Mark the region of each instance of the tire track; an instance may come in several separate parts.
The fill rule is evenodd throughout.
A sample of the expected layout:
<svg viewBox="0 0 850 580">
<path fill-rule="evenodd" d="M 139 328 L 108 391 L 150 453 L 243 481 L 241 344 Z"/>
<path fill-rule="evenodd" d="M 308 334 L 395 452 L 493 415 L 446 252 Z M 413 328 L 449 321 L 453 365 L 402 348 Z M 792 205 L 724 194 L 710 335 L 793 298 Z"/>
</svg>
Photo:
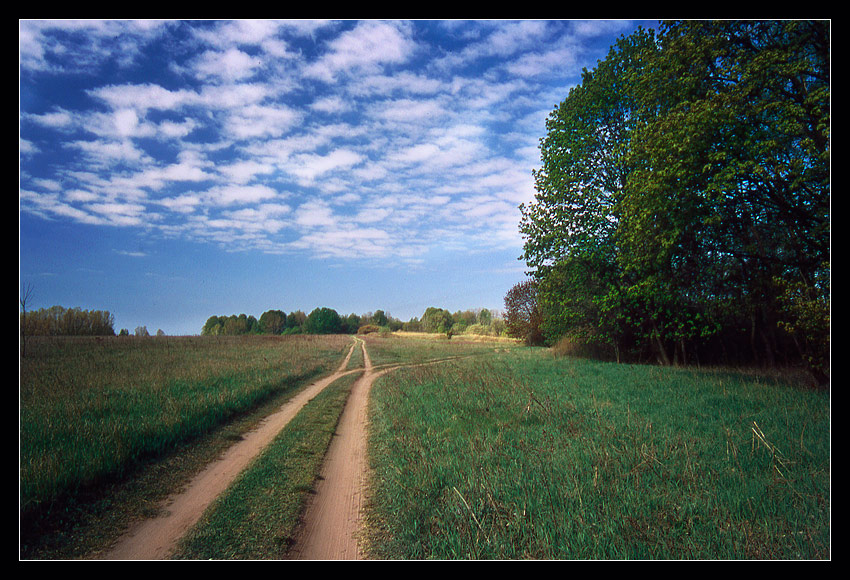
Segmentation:
<svg viewBox="0 0 850 580">
<path fill-rule="evenodd" d="M 366 456 L 367 442 L 367 418 L 369 392 L 376 377 L 388 370 L 374 371 L 364 342 L 360 342 L 363 352 L 365 372 L 354 384 L 326 456 L 315 491 L 307 506 L 300 532 L 288 555 L 289 559 L 308 560 L 362 560 L 362 553 L 357 540 L 360 526 L 368 469 Z"/>
<path fill-rule="evenodd" d="M 120 560 L 156 560 L 168 558 L 179 540 L 200 518 L 206 509 L 271 441 L 307 403 L 329 385 L 341 377 L 363 369 L 346 369 L 358 341 L 354 342 L 339 368 L 332 374 L 314 383 L 295 395 L 274 413 L 263 420 L 258 427 L 244 436 L 242 440 L 228 449 L 221 458 L 212 463 L 192 479 L 185 490 L 166 501 L 160 516 L 137 523 L 107 552 L 99 559 Z"/>
</svg>

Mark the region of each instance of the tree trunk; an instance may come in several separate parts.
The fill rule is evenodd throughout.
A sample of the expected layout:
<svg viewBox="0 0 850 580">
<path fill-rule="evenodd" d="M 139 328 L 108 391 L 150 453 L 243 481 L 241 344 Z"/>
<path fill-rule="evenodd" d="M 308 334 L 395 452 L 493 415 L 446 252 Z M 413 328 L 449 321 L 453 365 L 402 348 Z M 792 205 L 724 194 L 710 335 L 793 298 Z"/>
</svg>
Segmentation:
<svg viewBox="0 0 850 580">
<path fill-rule="evenodd" d="M 658 350 L 659 357 L 662 364 L 666 366 L 670 366 L 670 359 L 668 355 L 665 347 L 661 339 L 660 334 L 657 328 L 655 321 L 653 320 L 652 324 L 653 328 L 653 334 L 656 341 L 656 345 Z"/>
</svg>

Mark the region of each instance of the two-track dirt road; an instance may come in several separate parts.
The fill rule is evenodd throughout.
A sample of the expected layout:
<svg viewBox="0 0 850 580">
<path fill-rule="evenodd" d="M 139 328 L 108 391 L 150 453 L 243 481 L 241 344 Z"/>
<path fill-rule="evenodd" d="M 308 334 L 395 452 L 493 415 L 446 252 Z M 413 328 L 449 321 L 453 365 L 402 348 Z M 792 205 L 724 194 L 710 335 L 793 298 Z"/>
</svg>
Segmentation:
<svg viewBox="0 0 850 580">
<path fill-rule="evenodd" d="M 369 388 L 376 376 L 363 341 L 357 340 L 336 372 L 304 389 L 231 448 L 218 460 L 211 464 L 195 477 L 182 492 L 167 501 L 162 511 L 163 515 L 137 524 L 122 537 L 111 550 L 102 555 L 102 559 L 156 560 L 168 558 L 180 538 L 195 524 L 212 501 L 227 488 L 234 479 L 272 440 L 306 403 L 334 381 L 349 373 L 360 372 L 365 373 L 354 385 L 326 459 L 320 482 L 309 508 L 301 534 L 290 557 L 304 559 L 357 559 L 360 555 L 356 539 L 359 526 L 363 490 L 366 474 L 366 412 Z M 347 370 L 349 359 L 357 345 L 362 348 L 365 368 Z"/>
<path fill-rule="evenodd" d="M 290 552 L 290 559 L 320 560 L 361 559 L 361 553 L 357 537 L 359 532 L 368 467 L 366 458 L 367 438 L 367 412 L 369 391 L 374 380 L 379 373 L 375 372 L 364 343 L 363 350 L 365 373 L 355 382 L 333 439 L 329 447 L 316 489 L 307 508 L 303 526 Z"/>
</svg>

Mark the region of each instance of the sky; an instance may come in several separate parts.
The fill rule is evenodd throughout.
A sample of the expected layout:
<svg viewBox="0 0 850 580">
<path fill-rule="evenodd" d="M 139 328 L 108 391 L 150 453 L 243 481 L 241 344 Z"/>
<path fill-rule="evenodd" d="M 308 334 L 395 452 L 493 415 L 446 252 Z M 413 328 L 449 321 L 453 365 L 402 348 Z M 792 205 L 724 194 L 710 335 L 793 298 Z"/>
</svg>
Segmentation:
<svg viewBox="0 0 850 580">
<path fill-rule="evenodd" d="M 170 335 L 197 335 L 210 315 L 260 315 L 268 309 L 309 312 L 318 307 L 331 307 L 342 315 L 383 311 L 405 322 L 429 308 L 503 310 L 506 291 L 526 278 L 519 227 L 521 204 L 532 200 L 546 118 L 579 82 L 582 69 L 593 69 L 618 39 L 639 27 L 654 28 L 655 21 L 557 20 L 436 21 L 326 20 L 269 21 L 74 21 L 23 20 L 19 22 L 19 279 L 33 291 L 27 309 L 55 306 L 112 312 L 116 330 L 141 326 Z"/>
</svg>

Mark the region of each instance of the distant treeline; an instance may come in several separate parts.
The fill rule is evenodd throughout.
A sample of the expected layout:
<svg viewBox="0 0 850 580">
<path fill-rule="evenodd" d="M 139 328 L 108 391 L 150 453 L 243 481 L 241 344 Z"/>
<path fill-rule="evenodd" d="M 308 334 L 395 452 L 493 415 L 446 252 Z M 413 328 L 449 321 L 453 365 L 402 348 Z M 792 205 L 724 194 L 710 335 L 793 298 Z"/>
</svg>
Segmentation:
<svg viewBox="0 0 850 580">
<path fill-rule="evenodd" d="M 264 312 L 258 319 L 252 315 L 241 314 L 237 315 L 211 316 L 202 327 L 201 335 L 234 335 L 257 334 L 285 335 L 290 334 L 353 334 L 380 330 L 418 332 L 489 335 L 498 336 L 503 334 L 505 326 L 499 314 L 486 309 L 460 311 L 453 313 L 441 308 L 429 307 L 420 318 L 413 318 L 405 323 L 381 310 L 360 315 L 352 313 L 346 316 L 341 315 L 334 309 L 323 307 L 306 314 L 299 310 L 288 313 L 275 309 Z"/>
<path fill-rule="evenodd" d="M 114 326 L 114 317 L 110 312 L 102 310 L 85 310 L 78 308 L 67 308 L 60 306 L 53 306 L 49 308 L 42 308 L 34 311 L 21 313 L 20 317 L 22 333 L 27 336 L 111 336 L 115 335 Z"/>
</svg>

